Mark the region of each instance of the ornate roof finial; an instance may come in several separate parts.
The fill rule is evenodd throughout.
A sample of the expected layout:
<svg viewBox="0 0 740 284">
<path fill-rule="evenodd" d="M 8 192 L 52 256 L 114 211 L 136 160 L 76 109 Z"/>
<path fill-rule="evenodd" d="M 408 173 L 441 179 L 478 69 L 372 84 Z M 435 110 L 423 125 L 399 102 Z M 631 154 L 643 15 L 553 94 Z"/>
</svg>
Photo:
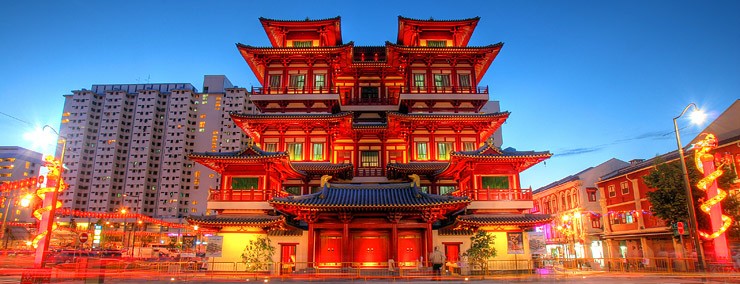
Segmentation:
<svg viewBox="0 0 740 284">
<path fill-rule="evenodd" d="M 420 187 L 420 177 L 416 174 L 412 174 L 408 176 L 412 181 L 411 184 L 412 187 Z"/>
<path fill-rule="evenodd" d="M 491 148 L 495 148 L 494 142 L 494 138 L 492 134 L 486 141 L 486 144 Z"/>
<path fill-rule="evenodd" d="M 331 185 L 327 182 L 333 177 L 328 175 L 324 175 L 321 177 L 321 181 L 320 186 L 323 188 L 326 184 L 326 188 L 329 188 L 330 186 Z"/>
</svg>

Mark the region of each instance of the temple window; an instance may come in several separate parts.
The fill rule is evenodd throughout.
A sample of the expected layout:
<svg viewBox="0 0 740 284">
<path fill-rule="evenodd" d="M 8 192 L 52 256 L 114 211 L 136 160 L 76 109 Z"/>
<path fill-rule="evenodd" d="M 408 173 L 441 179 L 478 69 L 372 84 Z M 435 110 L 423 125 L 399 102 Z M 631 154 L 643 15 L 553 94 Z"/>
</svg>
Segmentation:
<svg viewBox="0 0 740 284">
<path fill-rule="evenodd" d="M 364 99 L 378 99 L 379 97 L 379 91 L 377 87 L 361 87 L 361 98 Z"/>
<path fill-rule="evenodd" d="M 270 75 L 269 78 L 269 87 L 272 88 L 280 88 L 282 84 L 281 79 L 281 75 Z"/>
<path fill-rule="evenodd" d="M 455 186 L 439 186 L 439 194 L 442 195 L 449 194 L 457 190 Z"/>
<path fill-rule="evenodd" d="M 452 147 L 452 143 L 448 142 L 438 142 L 437 145 L 437 160 L 449 160 L 451 151 L 453 150 Z"/>
<path fill-rule="evenodd" d="M 284 191 L 292 195 L 301 195 L 301 187 L 299 186 L 286 186 Z"/>
<path fill-rule="evenodd" d="M 291 161 L 298 161 L 303 160 L 302 153 L 303 155 L 303 143 L 287 143 L 286 147 L 289 157 Z"/>
<path fill-rule="evenodd" d="M 609 197 L 615 197 L 616 195 L 615 186 L 613 185 L 609 185 L 608 188 Z"/>
<path fill-rule="evenodd" d="M 313 143 L 312 146 L 312 160 L 316 161 L 320 161 L 324 160 L 324 143 Z"/>
<path fill-rule="evenodd" d="M 361 167 L 379 167 L 379 152 L 377 151 L 362 151 L 361 154 Z"/>
<path fill-rule="evenodd" d="M 420 191 L 426 193 L 430 192 L 429 191 L 429 186 L 420 186 Z"/>
<path fill-rule="evenodd" d="M 311 193 L 316 193 L 322 190 L 322 187 L 320 186 L 311 186 L 310 189 L 311 189 Z"/>
<path fill-rule="evenodd" d="M 470 74 L 458 74 L 459 87 L 463 88 L 467 88 L 471 87 Z"/>
<path fill-rule="evenodd" d="M 258 189 L 259 187 L 259 178 L 255 177 L 233 177 L 231 180 L 231 189 L 234 190 L 251 190 Z"/>
<path fill-rule="evenodd" d="M 413 73 L 414 85 L 412 86 L 419 87 L 425 87 L 425 74 L 421 73 L 415 73 L 414 75 Z"/>
<path fill-rule="evenodd" d="M 307 41 L 293 41 L 293 47 L 312 47 L 313 45 L 313 41 L 309 40 Z"/>
<path fill-rule="evenodd" d="M 305 84 L 305 75 L 301 74 L 297 74 L 299 75 L 290 75 L 290 79 L 289 86 L 292 88 L 303 88 Z"/>
<path fill-rule="evenodd" d="M 277 143 L 264 143 L 264 151 L 269 152 L 276 152 L 277 150 Z"/>
<path fill-rule="evenodd" d="M 621 182 L 620 185 L 621 191 L 623 195 L 625 195 L 629 193 L 629 189 L 628 182 L 624 181 L 626 182 Z"/>
<path fill-rule="evenodd" d="M 482 188 L 487 189 L 509 189 L 509 178 L 506 176 L 485 176 L 481 178 L 481 182 Z"/>
<path fill-rule="evenodd" d="M 322 89 L 326 87 L 326 74 L 315 74 L 314 79 L 314 88 L 317 89 Z"/>
<path fill-rule="evenodd" d="M 472 151 L 476 150 L 475 143 L 476 142 L 464 142 L 462 143 L 463 149 L 463 151 Z"/>
<path fill-rule="evenodd" d="M 426 42 L 428 47 L 446 47 L 447 45 L 447 41 L 445 40 L 427 40 Z"/>
<path fill-rule="evenodd" d="M 434 81 L 435 87 L 449 87 L 450 85 L 450 78 L 449 74 L 434 74 Z"/>
<path fill-rule="evenodd" d="M 428 160 L 427 142 L 416 142 L 416 159 L 419 160 Z"/>
</svg>

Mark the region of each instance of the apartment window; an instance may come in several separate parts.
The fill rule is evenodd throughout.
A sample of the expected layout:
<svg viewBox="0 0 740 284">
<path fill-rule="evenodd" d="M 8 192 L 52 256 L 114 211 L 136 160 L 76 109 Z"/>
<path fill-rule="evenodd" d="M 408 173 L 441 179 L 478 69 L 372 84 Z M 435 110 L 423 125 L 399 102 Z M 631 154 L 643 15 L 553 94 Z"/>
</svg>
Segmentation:
<svg viewBox="0 0 740 284">
<path fill-rule="evenodd" d="M 425 75 L 420 73 L 416 74 L 413 74 L 414 84 L 415 87 L 424 87 L 425 85 Z"/>
<path fill-rule="evenodd" d="M 591 219 L 592 228 L 601 228 L 601 225 L 600 218 L 596 216 L 592 216 Z"/>
<path fill-rule="evenodd" d="M 446 46 L 447 41 L 443 40 L 427 40 L 427 46 L 430 47 L 446 47 L 447 45 Z"/>
<path fill-rule="evenodd" d="M 590 202 L 594 202 L 597 201 L 597 197 L 596 190 L 595 188 L 588 188 L 587 191 L 588 199 Z"/>
<path fill-rule="evenodd" d="M 298 161 L 302 160 L 302 156 L 303 150 L 302 148 L 303 144 L 301 143 L 288 143 L 286 149 L 288 153 L 289 157 L 291 161 Z"/>
<path fill-rule="evenodd" d="M 463 151 L 472 151 L 476 150 L 476 147 L 475 142 L 464 142 L 462 143 L 463 149 Z"/>
<path fill-rule="evenodd" d="M 450 156 L 450 152 L 452 151 L 452 143 L 448 142 L 439 142 L 441 143 L 437 143 L 437 160 L 449 160 Z"/>
<path fill-rule="evenodd" d="M 625 195 L 629 193 L 629 189 L 628 182 L 625 181 L 620 183 L 621 192 L 624 196 Z"/>
<path fill-rule="evenodd" d="M 466 88 L 471 87 L 471 85 L 470 74 L 458 74 L 459 86 L 462 88 Z"/>
<path fill-rule="evenodd" d="M 606 188 L 608 189 L 609 197 L 615 197 L 616 195 L 615 187 L 614 185 L 610 185 Z"/>
<path fill-rule="evenodd" d="M 417 142 L 416 145 L 416 159 L 419 160 L 428 160 L 427 142 Z"/>
<path fill-rule="evenodd" d="M 303 74 L 299 75 L 291 75 L 290 78 L 289 86 L 292 88 L 303 88 L 305 84 L 305 75 L 301 75 Z"/>
<path fill-rule="evenodd" d="M 483 188 L 488 189 L 509 189 L 509 178 L 506 176 L 487 176 L 481 178 L 481 184 Z"/>
<path fill-rule="evenodd" d="M 361 167 L 379 167 L 379 152 L 377 151 L 362 151 L 361 154 Z"/>
<path fill-rule="evenodd" d="M 276 152 L 277 150 L 277 143 L 264 143 L 264 151 L 269 152 Z"/>
<path fill-rule="evenodd" d="M 312 160 L 316 161 L 320 161 L 325 159 L 323 157 L 324 149 L 324 143 L 313 143 L 312 146 Z"/>
<path fill-rule="evenodd" d="M 311 40 L 307 41 L 293 41 L 293 47 L 312 47 L 313 45 L 313 41 L 309 41 Z"/>
<path fill-rule="evenodd" d="M 447 74 L 435 74 L 434 77 L 434 81 L 435 87 L 446 87 L 450 86 L 450 76 Z"/>
<path fill-rule="evenodd" d="M 269 83 L 269 87 L 272 88 L 280 88 L 282 83 L 281 82 L 281 75 L 270 75 Z"/>
<path fill-rule="evenodd" d="M 455 186 L 440 186 L 439 189 L 439 194 L 442 195 L 449 194 L 457 190 Z"/>
</svg>

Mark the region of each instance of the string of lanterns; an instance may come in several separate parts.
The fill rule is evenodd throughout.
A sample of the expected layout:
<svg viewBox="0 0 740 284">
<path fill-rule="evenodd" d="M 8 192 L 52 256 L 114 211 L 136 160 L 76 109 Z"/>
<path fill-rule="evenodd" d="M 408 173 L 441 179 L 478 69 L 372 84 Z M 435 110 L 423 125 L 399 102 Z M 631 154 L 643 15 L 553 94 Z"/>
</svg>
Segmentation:
<svg viewBox="0 0 740 284">
<path fill-rule="evenodd" d="M 705 173 L 702 160 L 706 160 L 713 161 L 714 157 L 707 153 L 717 146 L 717 140 L 713 134 L 706 134 L 704 139 L 695 144 L 697 151 L 695 155 L 695 162 L 697 169 L 705 176 L 696 185 L 701 190 L 706 192 L 710 186 L 714 183 L 716 179 L 724 173 L 721 169 L 724 164 L 720 165 L 719 167 L 709 174 Z M 712 207 L 717 206 L 721 201 L 727 197 L 727 192 L 717 186 L 717 195 L 705 201 L 700 205 L 700 209 L 706 214 L 710 214 Z M 718 230 L 709 234 L 705 232 L 699 231 L 699 235 L 707 239 L 713 239 L 718 237 L 726 231 L 733 223 L 733 219 L 729 216 L 723 213 L 721 215 L 722 225 Z"/>
</svg>

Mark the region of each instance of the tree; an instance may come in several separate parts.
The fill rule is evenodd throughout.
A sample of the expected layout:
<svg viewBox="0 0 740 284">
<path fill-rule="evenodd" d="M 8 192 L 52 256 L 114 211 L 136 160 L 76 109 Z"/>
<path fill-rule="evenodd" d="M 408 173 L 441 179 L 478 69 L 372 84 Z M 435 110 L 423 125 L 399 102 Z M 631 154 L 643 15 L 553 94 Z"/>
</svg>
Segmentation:
<svg viewBox="0 0 740 284">
<path fill-rule="evenodd" d="M 647 196 L 652 206 L 651 211 L 653 215 L 671 223 L 682 221 L 686 222 L 689 218 L 687 202 L 681 165 L 677 161 L 669 163 L 658 161 L 653 171 L 643 177 L 645 184 L 654 190 L 647 192 Z M 686 163 L 692 189 L 692 193 L 699 230 L 709 231 L 711 227 L 708 216 L 701 211 L 699 205 L 706 199 L 706 193 L 696 187 L 696 183 L 704 176 L 696 169 L 695 165 L 690 158 Z M 729 195 L 721 204 L 724 212 L 730 215 L 736 220 L 739 216 L 740 203 L 735 195 Z M 736 177 L 735 172 L 725 165 L 723 175 L 717 179 L 718 187 L 728 191 Z M 733 236 L 738 236 L 738 226 L 733 226 L 728 232 Z"/>
<path fill-rule="evenodd" d="M 272 258 L 275 252 L 275 248 L 271 246 L 271 242 L 268 238 L 260 236 L 255 239 L 248 242 L 241 256 L 243 261 L 246 265 L 246 271 L 255 271 L 266 270 L 272 262 Z"/>
<path fill-rule="evenodd" d="M 470 238 L 471 240 L 471 247 L 462 255 L 468 258 L 468 262 L 475 267 L 480 267 L 485 271 L 488 267 L 488 260 L 497 256 L 497 252 L 494 246 L 495 236 L 486 232 L 482 230 L 478 230 L 476 234 Z"/>
</svg>

